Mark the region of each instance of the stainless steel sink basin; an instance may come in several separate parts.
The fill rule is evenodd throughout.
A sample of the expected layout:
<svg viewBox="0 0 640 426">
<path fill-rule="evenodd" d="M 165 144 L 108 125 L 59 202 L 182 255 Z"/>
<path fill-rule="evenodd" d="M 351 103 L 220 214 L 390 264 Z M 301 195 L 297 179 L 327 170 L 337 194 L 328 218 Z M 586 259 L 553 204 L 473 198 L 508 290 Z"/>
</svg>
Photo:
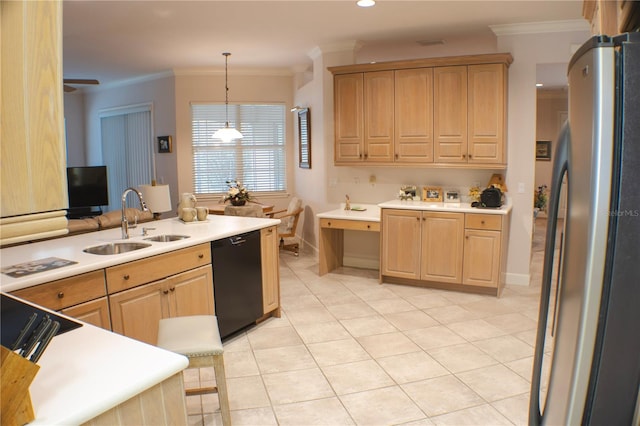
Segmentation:
<svg viewBox="0 0 640 426">
<path fill-rule="evenodd" d="M 156 242 L 169 242 L 176 241 L 188 238 L 191 236 L 184 235 L 168 234 L 164 234 L 166 235 L 161 235 L 153 236 L 148 238 L 144 238 L 144 240 Z"/>
<path fill-rule="evenodd" d="M 147 243 L 133 242 L 121 242 L 117 243 L 109 243 L 97 246 L 89 247 L 82 250 L 87 253 L 101 255 L 109 255 L 120 254 L 144 248 L 151 246 L 152 245 Z"/>
</svg>

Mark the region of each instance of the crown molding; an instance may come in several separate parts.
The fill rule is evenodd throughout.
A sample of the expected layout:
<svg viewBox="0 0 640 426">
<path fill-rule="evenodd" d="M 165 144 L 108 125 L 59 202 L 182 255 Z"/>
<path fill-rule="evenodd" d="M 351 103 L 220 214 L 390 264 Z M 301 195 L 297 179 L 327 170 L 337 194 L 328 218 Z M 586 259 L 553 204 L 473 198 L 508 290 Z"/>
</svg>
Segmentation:
<svg viewBox="0 0 640 426">
<path fill-rule="evenodd" d="M 524 23 L 491 25 L 489 26 L 496 36 L 513 35 L 550 33 L 584 31 L 590 31 L 590 24 L 585 19 L 578 19 L 576 20 L 569 20 L 551 21 Z"/>
<path fill-rule="evenodd" d="M 228 75 L 241 76 L 292 76 L 294 73 L 292 69 L 286 68 L 240 68 L 234 67 L 233 72 Z M 216 68 L 201 67 L 197 68 L 185 68 L 173 69 L 173 75 L 178 76 L 199 76 L 224 75 L 225 73 L 224 69 Z"/>
</svg>

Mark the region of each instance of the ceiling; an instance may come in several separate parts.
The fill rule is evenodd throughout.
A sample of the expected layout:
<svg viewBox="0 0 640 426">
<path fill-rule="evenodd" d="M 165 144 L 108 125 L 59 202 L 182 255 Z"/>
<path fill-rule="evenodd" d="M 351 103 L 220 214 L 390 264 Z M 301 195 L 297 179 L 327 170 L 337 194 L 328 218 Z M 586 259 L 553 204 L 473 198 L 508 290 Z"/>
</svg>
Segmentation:
<svg viewBox="0 0 640 426">
<path fill-rule="evenodd" d="M 63 65 L 65 78 L 96 78 L 103 84 L 178 69 L 224 67 L 223 51 L 233 52 L 229 62 L 229 68 L 277 68 L 291 70 L 303 70 L 311 64 L 308 54 L 312 49 L 356 40 L 367 46 L 386 43 L 405 43 L 464 36 L 470 37 L 491 34 L 490 25 L 581 19 L 582 0 L 483 1 L 379 0 L 373 8 L 360 8 L 351 0 L 246 1 L 242 0 L 160 1 L 147 0 L 133 1 L 99 1 L 65 0 L 63 7 Z"/>
</svg>

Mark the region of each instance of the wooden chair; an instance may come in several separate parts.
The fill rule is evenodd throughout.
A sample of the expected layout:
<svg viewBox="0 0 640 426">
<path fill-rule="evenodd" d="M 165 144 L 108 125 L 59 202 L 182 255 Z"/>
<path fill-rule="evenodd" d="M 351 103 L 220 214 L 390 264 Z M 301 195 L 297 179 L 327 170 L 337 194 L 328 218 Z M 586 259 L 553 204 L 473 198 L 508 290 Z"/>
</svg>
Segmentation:
<svg viewBox="0 0 640 426">
<path fill-rule="evenodd" d="M 216 387 L 206 387 L 186 390 L 186 395 L 199 395 L 216 392 L 218 393 L 219 402 L 223 426 L 231 426 L 231 420 L 223 358 L 223 348 L 218 328 L 217 317 L 212 315 L 194 315 L 161 319 L 159 325 L 157 346 L 167 350 L 187 356 L 189 360 L 188 368 L 214 367 L 216 382 Z"/>
<path fill-rule="evenodd" d="M 293 197 L 290 202 L 286 210 L 281 210 L 269 213 L 266 215 L 272 218 L 280 219 L 281 223 L 278 227 L 278 235 L 280 238 L 280 248 L 292 252 L 297 256 L 299 255 L 299 244 L 297 243 L 285 244 L 284 238 L 295 238 L 297 225 L 299 220 L 299 217 L 303 210 L 302 201 L 296 197 Z"/>
</svg>

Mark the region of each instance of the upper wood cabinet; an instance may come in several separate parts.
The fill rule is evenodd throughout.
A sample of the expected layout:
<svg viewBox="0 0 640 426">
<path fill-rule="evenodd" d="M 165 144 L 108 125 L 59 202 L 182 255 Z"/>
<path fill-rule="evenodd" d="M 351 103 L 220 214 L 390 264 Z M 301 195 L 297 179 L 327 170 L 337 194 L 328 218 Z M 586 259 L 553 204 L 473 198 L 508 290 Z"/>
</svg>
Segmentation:
<svg viewBox="0 0 640 426">
<path fill-rule="evenodd" d="M 66 154 L 64 132 L 62 82 L 62 2 L 58 1 L 10 1 L 1 3 L 1 107 L 2 113 L 1 134 L 1 154 L 2 158 L 0 215 L 11 220 L 0 220 L 0 244 L 6 244 L 65 234 L 67 225 L 63 210 L 67 205 L 66 170 Z"/>
<path fill-rule="evenodd" d="M 424 165 L 434 167 L 489 168 L 506 168 L 506 128 L 507 68 L 512 59 L 510 54 L 492 54 L 344 66 L 328 68 L 334 75 L 335 165 Z"/>
</svg>

